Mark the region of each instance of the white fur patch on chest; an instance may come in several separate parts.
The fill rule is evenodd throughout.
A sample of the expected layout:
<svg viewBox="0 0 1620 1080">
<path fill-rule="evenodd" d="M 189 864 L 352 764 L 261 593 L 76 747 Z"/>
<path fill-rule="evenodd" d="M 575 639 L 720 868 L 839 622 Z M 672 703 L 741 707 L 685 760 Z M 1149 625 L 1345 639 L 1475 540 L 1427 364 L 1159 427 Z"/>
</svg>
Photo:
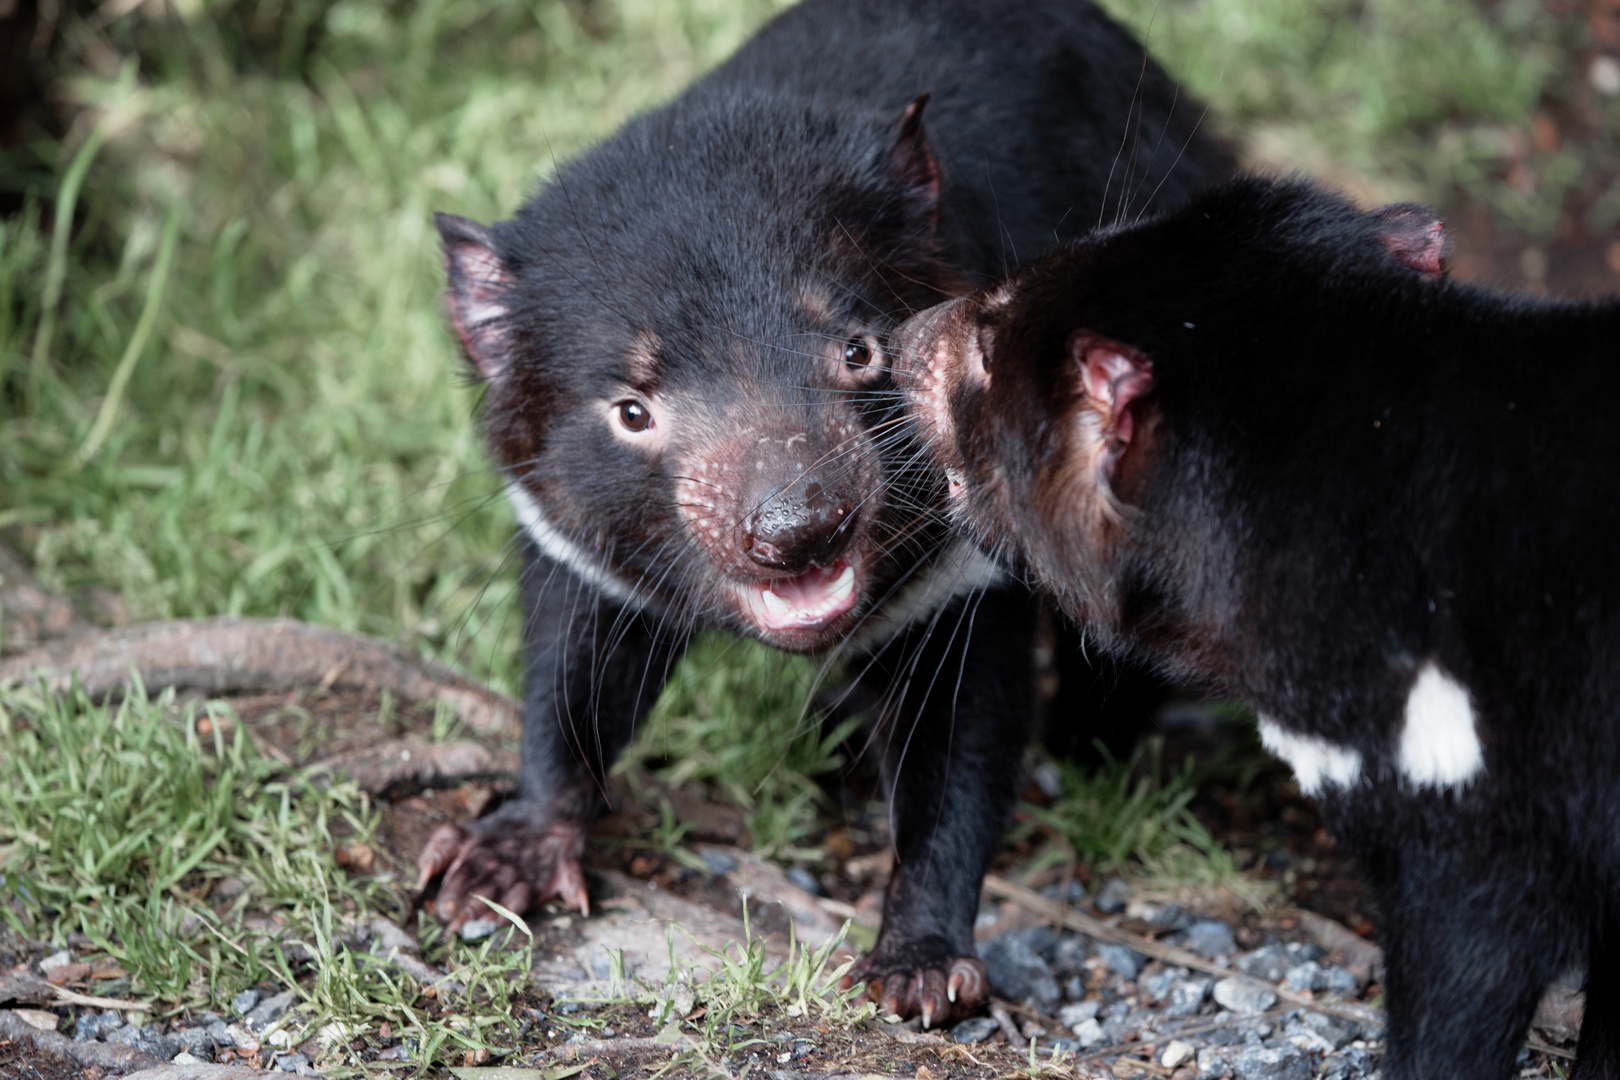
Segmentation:
<svg viewBox="0 0 1620 1080">
<path fill-rule="evenodd" d="M 546 555 L 565 566 L 583 580 L 607 596 L 634 610 L 641 610 L 645 605 L 632 587 L 606 568 L 547 521 L 538 503 L 517 481 L 509 480 L 505 489 L 519 525 Z"/>
<path fill-rule="evenodd" d="M 1476 716 L 1465 688 L 1430 661 L 1422 666 L 1407 698 L 1398 750 L 1398 763 L 1402 774 L 1414 785 L 1460 789 L 1484 770 L 1482 746 L 1477 731 Z"/>
<path fill-rule="evenodd" d="M 1305 795 L 1316 796 L 1327 783 L 1347 789 L 1355 784 L 1362 772 L 1362 755 L 1358 750 L 1331 742 L 1318 736 L 1302 734 L 1290 731 L 1263 715 L 1258 715 L 1258 728 L 1263 747 L 1289 764 L 1293 770 L 1300 788 Z"/>
</svg>

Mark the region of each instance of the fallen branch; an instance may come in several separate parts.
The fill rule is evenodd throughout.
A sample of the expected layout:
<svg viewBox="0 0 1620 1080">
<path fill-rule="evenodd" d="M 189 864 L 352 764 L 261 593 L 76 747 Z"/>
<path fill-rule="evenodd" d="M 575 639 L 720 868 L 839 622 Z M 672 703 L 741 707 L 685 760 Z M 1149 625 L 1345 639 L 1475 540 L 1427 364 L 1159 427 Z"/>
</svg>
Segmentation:
<svg viewBox="0 0 1620 1080">
<path fill-rule="evenodd" d="M 80 685 L 93 697 L 102 698 L 128 688 L 132 666 L 150 692 L 174 687 L 210 694 L 283 691 L 301 686 L 346 687 L 388 692 L 409 702 L 443 702 L 476 732 L 515 730 L 518 703 L 435 662 L 413 657 L 385 642 L 297 620 L 220 617 L 152 623 L 56 641 L 0 663 L 0 681 L 43 682 L 52 693 L 67 691 L 76 673 Z"/>
<path fill-rule="evenodd" d="M 400 784 L 412 784 L 423 787 L 444 786 L 471 778 L 517 772 L 516 755 L 497 755 L 481 744 L 468 742 L 433 743 L 412 735 L 404 739 L 390 740 L 320 759 L 316 764 L 337 774 L 349 775 L 363 791 L 379 795 Z"/>
<path fill-rule="evenodd" d="M 687 1051 L 696 1049 L 696 1044 L 683 1035 L 672 1039 L 660 1035 L 651 1037 L 623 1037 L 608 1039 L 595 1039 L 566 1043 L 552 1048 L 553 1053 L 572 1053 L 576 1058 L 583 1055 L 602 1056 L 660 1050 Z"/>
<path fill-rule="evenodd" d="M 13 973 L 0 976 L 0 1004 L 16 1001 L 26 1003 L 75 1005 L 92 1008 L 118 1010 L 148 1010 L 151 1004 L 121 999 L 88 996 L 31 976 Z"/>
</svg>

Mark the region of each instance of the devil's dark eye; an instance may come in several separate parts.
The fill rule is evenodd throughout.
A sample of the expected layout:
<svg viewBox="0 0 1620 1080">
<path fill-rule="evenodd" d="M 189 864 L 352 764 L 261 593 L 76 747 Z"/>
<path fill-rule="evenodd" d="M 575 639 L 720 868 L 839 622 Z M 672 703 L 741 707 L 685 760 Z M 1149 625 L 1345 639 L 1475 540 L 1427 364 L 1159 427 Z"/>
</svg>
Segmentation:
<svg viewBox="0 0 1620 1080">
<path fill-rule="evenodd" d="M 618 403 L 618 419 L 622 426 L 632 432 L 642 432 L 651 427 L 653 423 L 650 411 L 638 401 L 628 400 Z"/>
<path fill-rule="evenodd" d="M 866 368 L 873 360 L 872 349 L 866 338 L 852 338 L 845 343 L 843 354 L 843 361 L 852 368 Z"/>
</svg>

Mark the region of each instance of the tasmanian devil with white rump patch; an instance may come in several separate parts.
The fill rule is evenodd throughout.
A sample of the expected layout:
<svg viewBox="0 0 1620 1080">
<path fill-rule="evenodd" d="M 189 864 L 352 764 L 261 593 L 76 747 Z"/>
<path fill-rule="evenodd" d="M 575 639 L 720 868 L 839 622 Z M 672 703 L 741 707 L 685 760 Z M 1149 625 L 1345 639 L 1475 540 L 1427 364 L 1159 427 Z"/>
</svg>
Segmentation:
<svg viewBox="0 0 1620 1080">
<path fill-rule="evenodd" d="M 856 974 L 887 1009 L 935 1023 L 981 1007 L 988 989 L 971 940 L 980 880 L 1008 817 L 1033 716 L 1033 600 L 969 546 L 949 538 L 943 483 L 902 429 L 890 378 L 888 334 L 907 314 L 969 289 L 1099 219 L 1178 199 L 1231 167 L 1226 147 L 1197 133 L 1200 116 L 1124 31 L 1081 0 L 810 0 L 775 19 L 736 56 L 667 106 L 640 117 L 560 171 L 512 220 L 489 227 L 441 214 L 451 320 L 486 391 L 482 421 L 523 531 L 527 684 L 519 793 L 488 817 L 441 830 L 421 855 L 422 883 L 441 878 L 432 909 L 454 926 L 487 913 L 479 894 L 522 912 L 552 897 L 586 908 L 580 861 L 587 829 L 604 806 L 604 777 L 695 630 L 725 627 L 787 649 L 840 653 L 880 704 L 873 741 L 888 794 L 896 856 L 880 938 Z"/>
<path fill-rule="evenodd" d="M 1588 972 L 1576 1078 L 1620 1078 L 1620 422 L 1620 301 L 1564 302 L 1491 292 L 1442 277 L 1443 227 L 1428 210 L 1404 204 L 1364 214 L 1342 199 L 1300 183 L 1242 178 L 1151 221 L 1099 233 L 1027 266 L 996 287 L 923 313 L 897 331 L 897 379 L 950 482 L 956 516 L 983 545 L 1026 569 L 1110 648 L 1134 651 L 1172 675 L 1240 694 L 1257 709 L 1263 742 L 1285 760 L 1372 881 L 1385 922 L 1389 1080 L 1494 1080 L 1508 1076 L 1539 996 L 1560 970 L 1585 960 Z"/>
</svg>

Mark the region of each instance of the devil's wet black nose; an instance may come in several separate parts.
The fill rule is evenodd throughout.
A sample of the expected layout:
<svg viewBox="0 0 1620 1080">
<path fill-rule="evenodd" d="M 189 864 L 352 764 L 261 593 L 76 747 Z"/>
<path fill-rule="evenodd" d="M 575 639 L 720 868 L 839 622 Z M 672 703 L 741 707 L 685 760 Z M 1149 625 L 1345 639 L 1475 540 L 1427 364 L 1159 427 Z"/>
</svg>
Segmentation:
<svg viewBox="0 0 1620 1080">
<path fill-rule="evenodd" d="M 828 567 L 847 546 L 854 532 L 856 502 L 850 495 L 832 490 L 819 482 L 811 480 L 797 484 L 770 497 L 744 522 L 742 545 L 749 558 L 761 566 L 798 573 L 814 565 Z"/>
</svg>

